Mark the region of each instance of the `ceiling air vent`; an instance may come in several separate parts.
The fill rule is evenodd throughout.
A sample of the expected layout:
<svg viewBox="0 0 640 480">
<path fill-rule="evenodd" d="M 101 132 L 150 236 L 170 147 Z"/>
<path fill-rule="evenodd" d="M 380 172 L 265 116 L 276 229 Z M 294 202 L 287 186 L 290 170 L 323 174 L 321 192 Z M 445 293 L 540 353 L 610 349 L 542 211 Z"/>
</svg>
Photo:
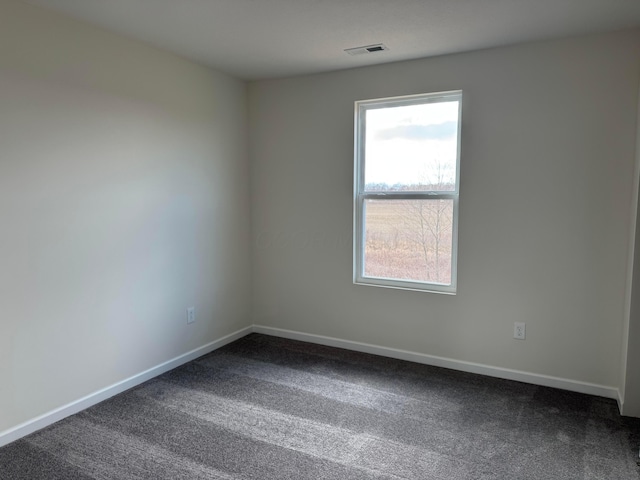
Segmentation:
<svg viewBox="0 0 640 480">
<path fill-rule="evenodd" d="M 346 49 L 344 51 L 350 55 L 354 56 L 359 55 L 375 53 L 385 51 L 390 49 L 383 44 L 379 43 L 381 44 L 376 44 Z"/>
</svg>

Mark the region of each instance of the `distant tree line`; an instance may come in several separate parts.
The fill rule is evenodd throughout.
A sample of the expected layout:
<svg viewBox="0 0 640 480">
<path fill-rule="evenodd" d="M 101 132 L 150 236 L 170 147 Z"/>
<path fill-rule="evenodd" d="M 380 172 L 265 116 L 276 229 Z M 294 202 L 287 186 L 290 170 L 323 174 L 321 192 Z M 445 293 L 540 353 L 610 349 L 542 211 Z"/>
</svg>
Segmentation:
<svg viewBox="0 0 640 480">
<path fill-rule="evenodd" d="M 382 191 L 386 192 L 391 191 L 399 192 L 404 191 L 424 191 L 428 190 L 435 191 L 447 191 L 456 189 L 454 183 L 437 182 L 435 183 L 424 183 L 406 184 L 396 183 L 392 185 L 385 183 L 367 183 L 365 187 L 365 191 Z"/>
</svg>

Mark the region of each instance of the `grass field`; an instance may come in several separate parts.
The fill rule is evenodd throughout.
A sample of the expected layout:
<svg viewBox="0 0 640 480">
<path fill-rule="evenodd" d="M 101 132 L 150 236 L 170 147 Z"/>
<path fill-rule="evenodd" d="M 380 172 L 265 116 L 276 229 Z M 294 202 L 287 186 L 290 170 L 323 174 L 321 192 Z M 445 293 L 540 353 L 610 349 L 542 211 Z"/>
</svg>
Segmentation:
<svg viewBox="0 0 640 480">
<path fill-rule="evenodd" d="M 453 202 L 449 200 L 368 200 L 366 204 L 365 223 L 365 276 L 433 282 L 447 284 L 451 283 L 451 263 Z"/>
</svg>

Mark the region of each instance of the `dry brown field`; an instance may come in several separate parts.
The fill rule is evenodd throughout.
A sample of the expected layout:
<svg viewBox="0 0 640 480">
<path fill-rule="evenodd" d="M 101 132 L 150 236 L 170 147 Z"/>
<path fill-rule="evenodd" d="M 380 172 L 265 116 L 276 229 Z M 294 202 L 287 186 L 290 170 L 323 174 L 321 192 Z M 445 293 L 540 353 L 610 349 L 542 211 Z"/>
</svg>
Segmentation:
<svg viewBox="0 0 640 480">
<path fill-rule="evenodd" d="M 451 283 L 452 217 L 453 203 L 447 200 L 369 200 L 366 206 L 365 229 L 365 276 L 433 282 L 447 284 Z"/>
</svg>

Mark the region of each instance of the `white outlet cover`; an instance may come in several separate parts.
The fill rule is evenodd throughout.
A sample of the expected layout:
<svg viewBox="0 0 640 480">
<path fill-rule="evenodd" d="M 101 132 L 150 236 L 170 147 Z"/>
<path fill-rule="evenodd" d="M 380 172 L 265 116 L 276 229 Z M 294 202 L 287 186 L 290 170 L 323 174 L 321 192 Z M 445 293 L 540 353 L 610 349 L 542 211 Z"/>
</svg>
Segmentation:
<svg viewBox="0 0 640 480">
<path fill-rule="evenodd" d="M 195 307 L 191 307 L 187 308 L 187 324 L 190 324 L 195 322 Z"/>
<path fill-rule="evenodd" d="M 526 324 L 523 322 L 515 322 L 514 325 L 514 338 L 517 339 L 524 340 L 526 337 Z"/>
</svg>

